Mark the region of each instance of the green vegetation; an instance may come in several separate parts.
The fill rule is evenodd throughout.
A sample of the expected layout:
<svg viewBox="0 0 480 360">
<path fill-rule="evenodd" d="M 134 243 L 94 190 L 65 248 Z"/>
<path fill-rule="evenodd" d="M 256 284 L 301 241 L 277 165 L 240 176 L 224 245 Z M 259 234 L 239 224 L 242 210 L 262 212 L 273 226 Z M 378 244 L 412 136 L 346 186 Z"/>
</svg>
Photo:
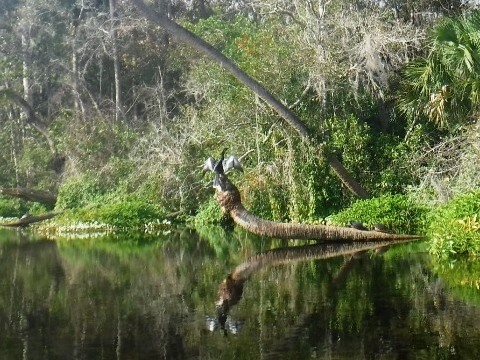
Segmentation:
<svg viewBox="0 0 480 360">
<path fill-rule="evenodd" d="M 329 223 L 345 226 L 353 222 L 361 222 L 368 228 L 372 228 L 376 224 L 382 224 L 394 232 L 408 234 L 421 234 L 425 232 L 426 222 L 428 211 L 426 207 L 417 204 L 407 196 L 398 194 L 396 195 L 386 195 L 376 198 L 354 202 L 351 207 L 327 218 Z"/>
<path fill-rule="evenodd" d="M 447 257 L 451 255 L 461 255 L 465 254 L 479 256 L 480 254 L 480 191 L 475 191 L 458 197 L 443 206 L 439 207 L 432 212 L 432 220 L 428 231 L 431 239 L 431 252 L 440 257 Z"/>
<path fill-rule="evenodd" d="M 2 196 L 0 196 L 0 218 L 18 218 L 22 216 L 27 212 L 33 215 L 40 214 L 44 213 L 50 210 L 49 207 L 42 205 L 38 203 L 29 203 L 18 199 Z"/>
<path fill-rule="evenodd" d="M 17 199 L 7 198 L 9 197 L 0 196 L 0 217 L 21 217 L 28 209 L 28 205 L 24 202 Z"/>
<path fill-rule="evenodd" d="M 181 221 L 194 218 L 197 225 L 221 221 L 222 216 L 212 197 L 211 173 L 203 177 L 200 167 L 208 156 L 218 157 L 222 147 L 242 158 L 245 174 L 231 176 L 241 191 L 245 207 L 263 218 L 280 221 L 315 222 L 328 217 L 339 224 L 355 220 L 371 225 L 379 221 L 399 232 L 425 232 L 430 218 L 425 207 L 432 210 L 480 187 L 479 141 L 480 11 L 456 3 L 445 8 L 435 1 L 380 3 L 360 0 L 355 12 L 346 0 L 331 0 L 321 14 L 304 1 L 292 6 L 283 1 L 272 7 L 270 1 L 260 1 L 252 8 L 245 4 L 233 9 L 228 1 L 217 1 L 215 6 L 169 6 L 169 18 L 201 37 L 257 81 L 301 120 L 310 136 L 302 136 L 255 93 L 217 63 L 150 22 L 138 20 L 144 16 L 128 3 L 98 2 L 73 6 L 69 3 L 12 0 L 0 6 L 0 51 L 2 55 L 0 81 L 0 142 L 5 146 L 0 156 L 0 187 L 39 189 L 58 195 L 56 209 L 66 212 L 56 220 L 56 224 L 89 224 L 113 229 L 162 225 L 168 214 L 181 214 Z M 442 232 L 434 219 L 429 233 L 434 237 L 433 249 L 448 248 L 441 244 L 460 243 L 447 250 L 432 250 L 436 254 L 476 254 L 473 214 L 459 215 L 455 226 Z M 0 217 L 19 217 L 27 211 L 41 214 L 43 206 L 0 198 Z M 346 185 L 356 182 L 373 199 L 359 203 Z M 344 172 L 332 167 L 332 158 L 338 159 Z M 116 27 L 104 29 L 106 19 Z M 26 31 L 27 24 L 35 24 L 33 31 Z M 463 241 L 454 240 L 464 231 Z M 155 3 L 154 10 L 165 12 Z"/>
<path fill-rule="evenodd" d="M 410 63 L 406 68 L 404 82 L 404 91 L 401 96 L 400 107 L 408 116 L 423 116 L 427 118 L 438 126 L 444 128 L 448 127 L 453 128 L 468 121 L 469 117 L 478 111 L 480 103 L 480 89 L 478 81 L 478 77 L 480 70 L 480 39 L 478 32 L 480 25 L 480 11 L 473 11 L 460 17 L 443 19 L 430 31 L 429 38 L 430 44 L 428 55 L 424 58 L 420 58 Z"/>
<path fill-rule="evenodd" d="M 153 221 L 157 219 L 161 216 L 155 206 L 135 199 L 125 199 L 125 202 L 109 203 L 96 209 L 84 213 L 84 218 L 87 220 L 98 220 L 98 221 L 113 225 L 114 227 L 127 228 L 138 228 L 145 224 Z"/>
<path fill-rule="evenodd" d="M 218 224 L 221 220 L 223 216 L 223 213 L 217 201 L 211 196 L 211 199 L 200 206 L 198 212 L 194 218 L 195 223 L 200 225 L 203 224 Z"/>
<path fill-rule="evenodd" d="M 98 224 L 103 224 L 102 228 L 113 230 L 140 229 L 148 229 L 152 230 L 157 225 L 161 228 L 165 223 L 164 212 L 156 206 L 141 199 L 128 197 L 111 199 L 106 196 L 103 200 L 93 203 L 88 206 L 70 210 L 58 216 L 54 223 L 62 226 L 67 227 L 71 224 L 72 230 L 81 230 L 82 226 L 86 229 L 96 229 Z M 51 226 L 47 224 L 47 229 Z"/>
</svg>

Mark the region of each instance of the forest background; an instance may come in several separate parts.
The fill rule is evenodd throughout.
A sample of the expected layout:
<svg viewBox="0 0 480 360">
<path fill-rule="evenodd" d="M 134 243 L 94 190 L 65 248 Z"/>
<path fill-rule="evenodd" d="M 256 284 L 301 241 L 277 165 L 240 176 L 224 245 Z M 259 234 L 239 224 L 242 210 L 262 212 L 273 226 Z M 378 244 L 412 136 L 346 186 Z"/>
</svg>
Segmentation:
<svg viewBox="0 0 480 360">
<path fill-rule="evenodd" d="M 317 222 L 351 205 L 357 200 L 328 164 L 333 154 L 347 171 L 345 175 L 358 182 L 373 201 L 396 210 L 398 219 L 407 217 L 397 209 L 441 209 L 428 221 L 447 228 L 444 218 L 449 214 L 462 230 L 472 230 L 477 243 L 470 253 L 480 252 L 479 225 L 480 142 L 478 112 L 480 97 L 480 14 L 475 1 L 409 0 L 307 0 L 193 1 L 157 0 L 146 4 L 208 42 L 266 88 L 306 124 L 313 140 L 306 140 L 263 101 L 220 66 L 145 18 L 132 2 L 125 0 L 4 0 L 0 6 L 0 144 L 0 188 L 35 188 L 57 195 L 56 209 L 68 209 L 66 220 L 101 221 L 120 226 L 135 226 L 173 214 L 184 219 L 196 216 L 198 221 L 212 221 L 218 217 L 218 208 L 212 196 L 211 180 L 200 171 L 207 156 L 218 157 L 223 148 L 241 158 L 246 173 L 231 176 L 242 192 L 244 203 L 252 212 L 272 220 Z M 1 197 L 0 216 L 21 216 L 24 212 L 43 213 L 49 206 Z M 451 245 L 444 239 L 442 252 L 465 252 L 465 245 Z M 373 217 L 371 206 L 362 215 Z"/>
</svg>

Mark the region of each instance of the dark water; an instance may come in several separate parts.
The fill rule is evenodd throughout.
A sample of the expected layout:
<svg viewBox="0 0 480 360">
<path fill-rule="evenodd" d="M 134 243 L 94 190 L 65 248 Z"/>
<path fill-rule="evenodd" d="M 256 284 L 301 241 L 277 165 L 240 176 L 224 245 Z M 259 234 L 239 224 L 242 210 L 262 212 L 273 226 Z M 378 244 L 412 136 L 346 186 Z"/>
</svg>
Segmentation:
<svg viewBox="0 0 480 360">
<path fill-rule="evenodd" d="M 420 243 L 393 246 L 387 251 L 370 251 L 360 254 L 313 260 L 329 249 L 310 248 L 302 253 L 276 251 L 254 257 L 258 253 L 293 244 L 249 237 L 241 232 L 226 234 L 216 228 L 200 230 L 200 234 L 189 230 L 174 230 L 169 234 L 153 236 L 138 234 L 54 241 L 14 231 L 0 231 L 0 359 L 400 359 L 480 359 L 480 315 L 479 266 L 474 262 L 433 263 Z M 217 291 L 229 273 L 234 286 L 228 306 L 216 307 L 219 302 Z"/>
</svg>

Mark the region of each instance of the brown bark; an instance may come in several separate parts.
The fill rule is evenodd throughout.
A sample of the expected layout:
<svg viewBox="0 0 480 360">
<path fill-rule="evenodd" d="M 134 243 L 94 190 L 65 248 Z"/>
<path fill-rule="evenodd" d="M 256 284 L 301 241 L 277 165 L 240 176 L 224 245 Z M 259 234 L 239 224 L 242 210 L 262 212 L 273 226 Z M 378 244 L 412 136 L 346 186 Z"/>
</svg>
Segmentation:
<svg viewBox="0 0 480 360">
<path fill-rule="evenodd" d="M 4 188 L 0 190 L 0 194 L 20 198 L 27 201 L 31 201 L 40 203 L 49 206 L 54 206 L 57 200 L 57 195 L 47 192 L 33 189 L 23 188 Z"/>
<path fill-rule="evenodd" d="M 211 58 L 228 71 L 238 80 L 250 89 L 262 99 L 283 118 L 303 137 L 311 140 L 313 138 L 304 122 L 299 118 L 286 106 L 279 101 L 266 89 L 259 83 L 238 67 L 235 63 L 225 56 L 211 45 L 188 30 L 169 19 L 166 15 L 157 13 L 144 4 L 142 0 L 131 0 L 144 14 L 147 18 L 163 27 L 174 36 L 181 40 L 186 42 L 199 51 Z M 336 174 L 345 186 L 357 196 L 361 198 L 368 198 L 368 194 L 358 182 L 353 177 L 341 163 L 335 155 L 332 154 L 326 158 Z"/>
<path fill-rule="evenodd" d="M 359 183 L 355 181 L 351 181 L 351 176 L 343 165 L 335 155 L 331 154 L 327 156 L 327 161 L 330 166 L 337 176 L 342 182 L 349 190 L 350 192 L 354 194 L 358 197 L 362 199 L 367 199 L 370 197 L 366 191 Z"/>
<path fill-rule="evenodd" d="M 217 200 L 225 213 L 230 215 L 237 224 L 246 230 L 257 235 L 282 239 L 311 239 L 327 241 L 373 241 L 396 240 L 413 240 L 422 238 L 421 236 L 401 234 L 393 234 L 375 231 L 365 231 L 352 228 L 321 225 L 316 225 L 292 223 L 280 223 L 262 219 L 252 214 L 246 210 L 241 202 L 241 195 L 235 185 L 222 173 L 218 178 L 218 186 L 216 186 L 216 192 Z"/>
<path fill-rule="evenodd" d="M 183 210 L 179 210 L 167 214 L 163 216 L 166 219 L 175 219 L 179 217 L 180 216 L 186 212 Z"/>
<path fill-rule="evenodd" d="M 263 236 L 284 239 L 312 239 L 328 241 L 374 241 L 395 240 L 420 239 L 420 236 L 384 233 L 375 231 L 363 231 L 352 228 L 322 225 L 316 225 L 293 223 L 280 223 L 262 219 L 250 213 L 240 204 L 229 212 L 235 223 L 252 233 Z"/>
<path fill-rule="evenodd" d="M 32 40 L 30 36 L 30 29 L 31 25 L 24 25 L 21 32 L 22 56 L 22 66 L 23 74 L 22 81 L 24 93 L 24 98 L 28 103 L 32 103 L 32 98 L 33 100 L 31 85 L 32 66 L 31 45 Z"/>
<path fill-rule="evenodd" d="M 70 26 L 71 48 L 71 81 L 72 91 L 74 99 L 74 104 L 75 114 L 79 114 L 80 107 L 82 108 L 82 116 L 84 115 L 83 106 L 81 107 L 81 101 L 78 83 L 79 83 L 79 76 L 77 50 L 77 28 L 82 16 L 83 8 L 75 7 L 72 11 L 72 16 Z"/>
</svg>

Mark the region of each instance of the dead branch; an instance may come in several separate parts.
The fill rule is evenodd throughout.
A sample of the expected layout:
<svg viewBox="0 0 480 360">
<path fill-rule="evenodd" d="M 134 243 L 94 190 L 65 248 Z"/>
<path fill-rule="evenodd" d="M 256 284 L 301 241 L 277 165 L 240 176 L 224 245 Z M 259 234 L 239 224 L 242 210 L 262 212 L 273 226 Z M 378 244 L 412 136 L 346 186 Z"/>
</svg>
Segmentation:
<svg viewBox="0 0 480 360">
<path fill-rule="evenodd" d="M 29 216 L 31 215 L 22 218 L 17 221 L 6 223 L 0 223 L 0 226 L 9 227 L 25 227 L 29 225 L 30 224 L 46 220 L 52 218 L 57 215 L 61 213 L 62 212 L 52 212 L 44 214 L 35 216 Z"/>
<path fill-rule="evenodd" d="M 37 202 L 49 206 L 54 206 L 57 200 L 57 196 L 49 192 L 39 190 L 24 188 L 4 188 L 0 190 L 0 194 L 15 197 L 20 198 L 27 201 Z"/>
</svg>

